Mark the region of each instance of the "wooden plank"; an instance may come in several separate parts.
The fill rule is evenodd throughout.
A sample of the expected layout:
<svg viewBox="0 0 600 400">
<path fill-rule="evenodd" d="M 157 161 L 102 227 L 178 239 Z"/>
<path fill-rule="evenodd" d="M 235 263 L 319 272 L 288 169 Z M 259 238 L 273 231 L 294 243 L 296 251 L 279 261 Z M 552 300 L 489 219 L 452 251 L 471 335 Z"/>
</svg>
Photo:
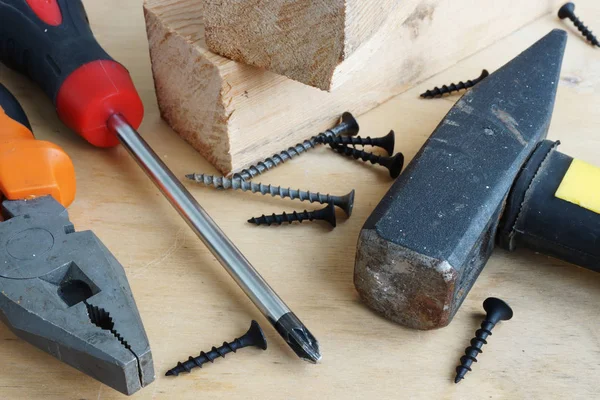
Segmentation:
<svg viewBox="0 0 600 400">
<path fill-rule="evenodd" d="M 335 91 L 326 92 L 270 72 L 232 61 L 209 51 L 206 44 L 202 20 L 205 11 L 204 4 L 197 0 L 147 0 L 145 6 L 149 43 L 158 100 L 163 118 L 182 136 L 224 173 L 237 170 L 298 142 L 319 131 L 330 127 L 342 112 L 348 110 L 359 115 L 476 52 L 552 9 L 557 0 L 506 1 L 482 0 L 474 7 L 472 0 L 421 0 L 407 18 L 401 6 L 391 13 L 380 28 L 343 63 L 343 71 L 337 71 Z M 466 76 L 476 75 L 483 65 L 476 71 L 465 71 Z"/>
<path fill-rule="evenodd" d="M 344 62 L 364 43 L 381 28 L 388 17 L 398 7 L 404 20 L 413 12 L 419 1 L 379 0 L 370 1 L 354 0 L 238 0 L 234 1 L 209 1 L 203 15 L 206 27 L 206 42 L 210 50 L 233 60 L 268 70 L 320 89 L 329 90 L 335 86 L 334 77 Z"/>
</svg>

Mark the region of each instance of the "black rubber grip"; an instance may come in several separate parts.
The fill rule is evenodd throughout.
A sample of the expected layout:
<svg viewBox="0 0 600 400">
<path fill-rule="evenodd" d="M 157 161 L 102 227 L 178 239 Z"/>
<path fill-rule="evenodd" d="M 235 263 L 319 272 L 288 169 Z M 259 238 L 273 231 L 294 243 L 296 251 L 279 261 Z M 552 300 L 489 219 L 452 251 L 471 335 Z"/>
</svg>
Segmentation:
<svg viewBox="0 0 600 400">
<path fill-rule="evenodd" d="M 520 247 L 526 247 L 534 251 L 554 257 L 595 271 L 600 273 L 600 214 L 556 197 L 556 193 L 572 163 L 572 158 L 556 150 L 557 144 L 549 141 L 543 141 L 536 150 L 518 178 L 509 197 L 502 228 L 499 232 L 498 242 L 501 247 L 512 251 Z"/>
<path fill-rule="evenodd" d="M 25 112 L 16 98 L 12 94 L 4 85 L 0 84 L 0 106 L 4 111 L 7 116 L 23 125 L 32 131 L 31 126 Z M 0 129 L 2 129 L 1 125 Z"/>
<path fill-rule="evenodd" d="M 50 25 L 42 21 L 29 6 L 25 0 L 0 0 L 0 61 L 9 67 L 26 75 L 39 85 L 56 105 L 57 94 L 66 78 L 79 67 L 96 60 L 113 60 L 102 48 L 93 36 L 85 10 L 81 0 L 57 0 L 62 16 L 62 23 L 57 26 Z"/>
</svg>

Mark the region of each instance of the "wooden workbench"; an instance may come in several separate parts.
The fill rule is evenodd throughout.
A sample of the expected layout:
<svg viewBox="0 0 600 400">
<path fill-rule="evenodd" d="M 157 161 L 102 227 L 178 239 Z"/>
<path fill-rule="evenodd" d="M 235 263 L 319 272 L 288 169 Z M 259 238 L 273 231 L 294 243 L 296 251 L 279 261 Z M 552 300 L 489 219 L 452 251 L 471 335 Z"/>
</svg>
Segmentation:
<svg viewBox="0 0 600 400">
<path fill-rule="evenodd" d="M 377 316 L 360 302 L 352 282 L 355 248 L 360 227 L 391 184 L 387 172 L 346 159 L 321 148 L 266 174 L 262 182 L 344 194 L 355 187 L 357 194 L 354 216 L 332 231 L 318 224 L 259 229 L 244 222 L 251 216 L 312 206 L 244 193 L 225 193 L 189 184 L 190 190 L 260 272 L 320 340 L 324 362 L 316 366 L 299 361 L 122 148 L 105 151 L 93 148 L 60 124 L 49 101 L 28 81 L 0 66 L 0 81 L 8 86 L 23 103 L 38 137 L 58 143 L 73 157 L 78 176 L 78 197 L 68 211 L 78 230 L 93 229 L 125 267 L 151 343 L 157 377 L 155 382 L 132 397 L 138 399 L 413 399 L 545 399 L 552 398 L 591 399 L 600 397 L 600 275 L 525 251 L 509 254 L 498 249 L 449 327 L 437 331 L 423 332 L 405 329 Z M 381 135 L 394 128 L 398 136 L 397 149 L 411 159 L 458 97 L 429 101 L 419 100 L 417 94 L 433 85 L 477 77 L 482 68 L 496 69 L 555 27 L 566 27 L 570 35 L 550 137 L 562 141 L 561 151 L 600 165 L 600 51 L 584 43 L 571 26 L 549 15 L 358 119 L 364 134 Z M 162 122 L 157 111 L 140 0 L 85 1 L 97 38 L 113 56 L 130 69 L 148 111 L 141 132 L 178 176 L 195 171 L 216 171 Z M 116 399 L 125 397 L 15 337 L 4 325 L 0 325 L 0 399 Z M 452 382 L 457 361 L 482 319 L 482 300 L 491 295 L 506 299 L 516 312 L 513 320 L 498 326 L 471 374 L 457 386 Z M 179 361 L 244 333 L 252 318 L 260 321 L 269 341 L 269 351 L 247 349 L 177 379 L 162 376 Z M 579 0 L 577 11 L 585 22 L 600 29 L 600 3 L 593 0 Z"/>
</svg>

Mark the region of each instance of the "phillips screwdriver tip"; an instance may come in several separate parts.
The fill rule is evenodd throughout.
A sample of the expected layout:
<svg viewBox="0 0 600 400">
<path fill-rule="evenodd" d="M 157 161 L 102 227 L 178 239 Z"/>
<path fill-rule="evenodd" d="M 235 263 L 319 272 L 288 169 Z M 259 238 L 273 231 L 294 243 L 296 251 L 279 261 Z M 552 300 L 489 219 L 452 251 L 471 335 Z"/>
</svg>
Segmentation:
<svg viewBox="0 0 600 400">
<path fill-rule="evenodd" d="M 319 344 L 317 340 L 306 327 L 294 314 L 290 312 L 282 316 L 275 325 L 276 329 L 296 354 L 301 358 L 308 362 L 315 364 L 319 362 L 322 357 L 320 351 Z"/>
</svg>

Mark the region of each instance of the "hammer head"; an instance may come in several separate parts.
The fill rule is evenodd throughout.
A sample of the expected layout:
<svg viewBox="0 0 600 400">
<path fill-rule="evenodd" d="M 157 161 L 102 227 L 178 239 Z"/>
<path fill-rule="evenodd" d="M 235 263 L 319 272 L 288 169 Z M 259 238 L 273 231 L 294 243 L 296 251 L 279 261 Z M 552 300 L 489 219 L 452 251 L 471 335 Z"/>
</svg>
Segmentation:
<svg viewBox="0 0 600 400">
<path fill-rule="evenodd" d="M 564 31 L 554 30 L 512 61 L 465 94 L 447 115 L 368 219 L 360 234 L 356 259 L 354 281 L 359 294 L 368 305 L 388 318 L 406 326 L 421 329 L 440 328 L 449 323 L 489 258 L 493 249 L 497 230 L 507 196 L 519 171 L 538 143 L 545 138 L 550 124 L 567 36 Z"/>
</svg>

